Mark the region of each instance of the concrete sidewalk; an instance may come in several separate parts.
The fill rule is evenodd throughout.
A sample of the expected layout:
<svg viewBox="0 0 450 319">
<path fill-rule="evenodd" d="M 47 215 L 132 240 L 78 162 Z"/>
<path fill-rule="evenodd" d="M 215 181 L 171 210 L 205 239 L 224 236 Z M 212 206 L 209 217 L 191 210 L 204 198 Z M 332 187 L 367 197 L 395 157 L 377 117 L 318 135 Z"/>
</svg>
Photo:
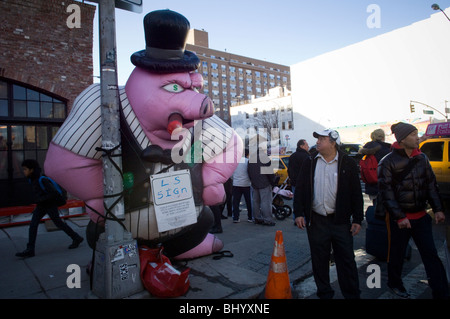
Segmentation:
<svg viewBox="0 0 450 319">
<path fill-rule="evenodd" d="M 18 226 L 0 229 L 0 252 L 2 259 L 0 266 L 0 279 L 1 285 L 0 298 L 33 298 L 70 299 L 87 298 L 89 293 L 89 279 L 85 270 L 92 256 L 92 251 L 85 241 L 76 249 L 67 249 L 73 240 L 60 230 L 54 231 L 47 231 L 46 225 L 42 222 L 39 226 L 36 244 L 36 253 L 35 257 L 23 259 L 15 256 L 15 252 L 20 252 L 24 250 L 28 241 L 28 233 L 29 225 Z M 67 289 L 66 281 L 69 275 L 66 268 L 71 264 L 78 264 L 81 269 L 81 289 Z M 76 232 L 85 238 L 85 229 L 88 221 L 85 216 L 65 220 Z"/>
<path fill-rule="evenodd" d="M 215 261 L 211 255 L 193 260 L 173 263 L 176 268 L 190 267 L 190 288 L 187 294 L 180 298 L 193 299 L 202 299 L 235 298 L 244 299 L 257 297 L 264 288 L 273 249 L 276 230 L 283 231 L 288 268 L 293 278 L 300 278 L 304 271 L 309 272 L 309 258 L 309 250 L 306 233 L 293 226 L 292 217 L 277 222 L 276 226 L 255 225 L 244 220 L 239 223 L 233 223 L 231 218 L 222 220 L 223 233 L 217 235 L 225 244 L 224 250 L 230 250 L 234 257 L 225 257 Z M 71 240 L 62 230 L 48 231 L 44 223 L 40 223 L 38 231 L 35 257 L 23 259 L 16 257 L 15 253 L 25 249 L 28 238 L 28 225 L 0 229 L 0 252 L 2 259 L 0 266 L 0 298 L 37 298 L 64 299 L 97 298 L 90 290 L 90 281 L 86 269 L 92 257 L 92 251 L 85 241 L 76 249 L 68 250 Z M 71 273 L 66 270 L 71 263 L 81 267 L 81 288 L 68 288 L 66 282 Z M 65 220 L 74 230 L 84 237 L 88 217 L 78 217 Z M 144 291 L 130 298 L 152 298 L 148 292 Z"/>
<path fill-rule="evenodd" d="M 275 226 L 264 226 L 246 222 L 246 210 L 242 209 L 240 223 L 233 223 L 231 218 L 222 220 L 223 233 L 216 235 L 225 243 L 224 250 L 232 251 L 233 257 L 226 257 L 216 260 L 211 255 L 193 260 L 173 263 L 176 268 L 190 267 L 190 288 L 186 295 L 177 299 L 257 299 L 265 287 L 274 245 L 276 230 L 282 230 L 290 280 L 298 299 L 315 299 L 315 286 L 312 274 L 309 247 L 306 231 L 301 230 L 294 226 L 292 216 L 277 222 Z M 44 223 L 40 223 L 38 233 L 35 257 L 24 259 L 16 257 L 15 253 L 25 249 L 28 239 L 28 225 L 5 228 L 0 229 L 0 299 L 93 299 L 98 298 L 90 291 L 90 279 L 86 271 L 88 265 L 92 258 L 92 251 L 85 240 L 77 249 L 68 250 L 71 240 L 63 231 L 48 231 Z M 385 262 L 381 262 L 364 252 L 366 223 L 364 220 L 361 232 L 354 239 L 354 248 L 359 269 L 362 298 L 393 298 L 387 291 L 385 284 Z M 368 289 L 364 287 L 367 277 L 366 269 L 368 264 L 373 262 L 381 264 L 382 270 L 383 289 Z M 81 267 L 81 288 L 68 288 L 66 282 L 72 271 L 68 272 L 68 266 L 74 264 Z M 65 221 L 84 238 L 88 217 L 76 217 Z M 417 250 L 413 250 L 412 262 L 405 263 L 404 274 L 416 269 L 422 263 Z M 445 238 L 440 230 L 434 235 L 439 250 L 443 251 L 442 243 Z M 154 299 L 146 290 L 129 297 L 135 299 Z M 425 286 L 419 298 L 430 298 L 430 289 Z M 341 298 L 337 282 L 333 282 L 337 298 Z M 419 280 L 424 279 L 423 269 L 419 274 Z M 335 273 L 332 266 L 331 276 L 334 281 Z M 419 281 L 415 278 L 414 283 Z"/>
</svg>

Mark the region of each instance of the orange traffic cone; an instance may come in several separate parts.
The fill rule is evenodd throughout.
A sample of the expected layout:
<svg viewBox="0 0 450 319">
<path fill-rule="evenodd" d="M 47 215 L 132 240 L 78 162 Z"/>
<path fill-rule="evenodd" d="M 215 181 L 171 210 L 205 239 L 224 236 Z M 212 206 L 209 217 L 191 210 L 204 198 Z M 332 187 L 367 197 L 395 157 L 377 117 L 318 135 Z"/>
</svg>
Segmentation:
<svg viewBox="0 0 450 319">
<path fill-rule="evenodd" d="M 292 295 L 287 266 L 282 231 L 277 231 L 275 237 L 274 250 L 272 255 L 270 264 L 268 277 L 265 290 L 265 298 L 270 299 L 292 299 Z"/>
</svg>

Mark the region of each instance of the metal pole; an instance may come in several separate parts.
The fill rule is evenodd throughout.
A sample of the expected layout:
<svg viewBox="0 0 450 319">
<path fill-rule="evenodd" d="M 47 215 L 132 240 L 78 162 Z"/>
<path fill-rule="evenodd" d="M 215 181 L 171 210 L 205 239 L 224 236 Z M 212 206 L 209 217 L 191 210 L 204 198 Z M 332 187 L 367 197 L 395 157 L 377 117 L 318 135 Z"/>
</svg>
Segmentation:
<svg viewBox="0 0 450 319">
<path fill-rule="evenodd" d="M 99 0 L 99 7 L 100 66 L 101 70 L 101 113 L 103 161 L 104 203 L 106 216 L 108 210 L 120 220 L 124 219 L 125 213 L 124 204 L 121 194 L 123 190 L 121 147 L 119 98 L 117 73 L 115 33 L 115 2 L 110 0 Z M 121 224 L 114 220 L 105 220 L 105 233 L 100 236 L 96 246 L 94 272 L 93 292 L 99 296 L 110 299 L 127 297 L 142 290 L 142 285 L 139 275 L 139 258 L 137 244 L 131 233 L 124 229 Z"/>
<path fill-rule="evenodd" d="M 414 101 L 410 100 L 410 106 L 413 103 L 418 103 L 432 109 L 433 110 L 437 112 L 441 115 L 445 117 L 445 118 L 448 123 L 448 118 L 447 114 L 444 114 L 435 108 L 431 106 L 424 103 L 418 101 Z"/>
<path fill-rule="evenodd" d="M 106 0 L 99 1 L 100 45 L 101 87 L 101 105 L 102 127 L 102 148 L 105 150 L 111 150 L 117 148 L 112 154 L 111 158 L 104 156 L 103 159 L 104 193 L 105 197 L 104 201 L 106 207 L 110 207 L 117 199 L 117 197 L 108 198 L 107 196 L 123 193 L 123 182 L 120 173 L 114 166 L 111 160 L 122 170 L 122 164 L 121 157 L 116 155 L 121 154 L 120 139 L 120 131 L 119 102 L 117 73 L 115 33 L 115 6 L 114 1 Z M 106 235 L 108 242 L 112 243 L 123 240 L 123 229 L 120 224 L 114 221 L 106 220 Z M 120 219 L 124 217 L 124 211 L 123 202 L 122 200 L 110 210 L 116 217 Z"/>
</svg>

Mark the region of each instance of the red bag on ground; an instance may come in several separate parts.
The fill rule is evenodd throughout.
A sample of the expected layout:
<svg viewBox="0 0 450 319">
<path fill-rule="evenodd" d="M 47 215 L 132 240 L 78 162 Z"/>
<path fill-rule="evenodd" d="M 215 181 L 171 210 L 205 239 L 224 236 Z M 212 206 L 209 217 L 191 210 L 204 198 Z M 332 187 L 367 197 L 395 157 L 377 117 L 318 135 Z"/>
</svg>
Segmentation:
<svg viewBox="0 0 450 319">
<path fill-rule="evenodd" d="M 178 297 L 184 295 L 187 291 L 190 285 L 188 276 L 190 269 L 187 269 L 181 272 L 175 269 L 167 256 L 163 255 L 163 248 L 152 249 L 142 245 L 139 249 L 140 265 L 140 276 L 144 286 L 151 294 L 157 297 Z"/>
</svg>

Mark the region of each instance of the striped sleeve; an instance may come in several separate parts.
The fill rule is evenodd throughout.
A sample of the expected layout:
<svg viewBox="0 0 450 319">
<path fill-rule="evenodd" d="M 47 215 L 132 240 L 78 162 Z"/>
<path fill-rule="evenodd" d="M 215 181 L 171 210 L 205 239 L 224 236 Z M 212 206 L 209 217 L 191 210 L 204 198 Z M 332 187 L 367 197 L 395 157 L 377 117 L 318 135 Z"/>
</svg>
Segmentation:
<svg viewBox="0 0 450 319">
<path fill-rule="evenodd" d="M 83 91 L 76 99 L 69 115 L 55 136 L 52 141 L 56 144 L 81 156 L 94 159 L 101 159 L 102 152 L 95 149 L 101 146 L 102 141 L 101 116 L 101 88 L 100 84 L 93 84 Z M 138 142 L 144 149 L 150 145 L 150 141 L 145 134 L 136 117 L 127 98 L 124 88 L 119 88 L 119 95 L 124 115 L 127 122 Z"/>
</svg>

